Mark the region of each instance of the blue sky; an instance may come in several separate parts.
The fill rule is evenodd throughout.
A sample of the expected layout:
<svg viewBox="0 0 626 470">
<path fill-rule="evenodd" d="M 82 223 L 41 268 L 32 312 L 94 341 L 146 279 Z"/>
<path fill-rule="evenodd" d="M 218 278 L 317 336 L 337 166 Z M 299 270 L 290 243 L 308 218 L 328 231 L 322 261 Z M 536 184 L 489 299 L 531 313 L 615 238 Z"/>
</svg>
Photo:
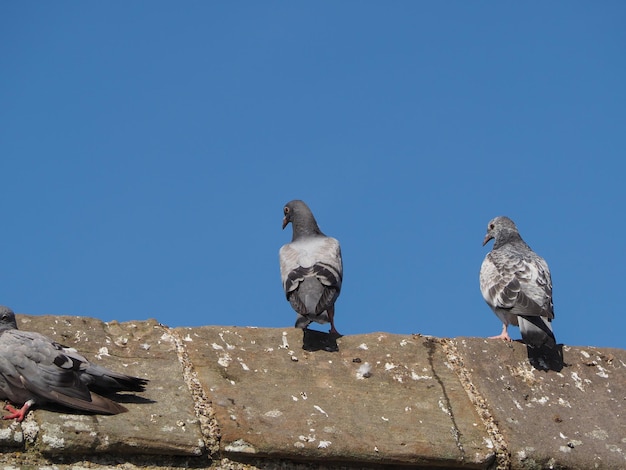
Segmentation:
<svg viewBox="0 0 626 470">
<path fill-rule="evenodd" d="M 553 276 L 556 338 L 564 344 L 625 347 L 626 315 L 624 310 L 626 123 L 626 5 L 622 2 L 325 2 L 3 2 L 0 9 L 0 165 L 3 185 L 0 302 L 21 313 L 82 315 L 121 321 L 155 318 L 170 326 L 223 325 L 291 327 L 296 318 L 282 292 L 278 264 L 278 248 L 291 239 L 291 228 L 281 231 L 282 206 L 293 198 L 307 201 L 324 232 L 341 240 L 345 268 L 343 289 L 336 306 L 336 327 L 345 335 L 382 331 L 454 337 L 498 335 L 501 325 L 479 294 L 478 270 L 491 245 L 481 247 L 488 220 L 499 214 L 513 218 L 526 242 L 549 262 Z"/>
</svg>

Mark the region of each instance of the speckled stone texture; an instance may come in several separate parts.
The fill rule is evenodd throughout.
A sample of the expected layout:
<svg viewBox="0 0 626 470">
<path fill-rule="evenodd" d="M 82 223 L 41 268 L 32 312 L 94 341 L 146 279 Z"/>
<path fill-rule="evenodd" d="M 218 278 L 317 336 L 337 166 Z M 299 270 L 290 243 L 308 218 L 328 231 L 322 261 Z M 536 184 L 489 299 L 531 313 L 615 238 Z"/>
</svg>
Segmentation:
<svg viewBox="0 0 626 470">
<path fill-rule="evenodd" d="M 530 366 L 526 346 L 517 342 L 508 343 L 476 338 L 457 338 L 454 342 L 474 385 L 484 397 L 501 433 L 507 443 L 513 469 L 563 468 L 586 470 L 595 468 L 610 469 L 626 469 L 626 351 L 619 349 L 584 347 L 563 347 L 563 366 L 561 371 L 536 369 Z"/>
<path fill-rule="evenodd" d="M 221 450 L 226 455 L 257 455 L 298 460 L 326 460 L 367 464 L 464 465 L 469 468 L 485 468 L 495 457 L 487 444 L 488 437 L 462 386 L 437 341 L 417 336 L 404 336 L 381 333 L 339 338 L 336 352 L 302 350 L 303 332 L 295 329 L 262 329 L 227 327 L 205 327 L 179 330 L 187 339 L 186 348 L 203 385 L 209 392 L 222 433 Z M 368 377 L 362 377 L 367 363 L 372 368 Z"/>
<path fill-rule="evenodd" d="M 0 465 L 6 468 L 170 469 L 174 468 L 322 470 L 344 468 L 372 469 L 398 465 L 413 468 L 557 469 L 626 469 L 626 350 L 564 346 L 559 362 L 544 361 L 532 353 L 532 366 L 524 344 L 476 338 L 451 339 L 377 333 L 333 339 L 324 334 L 291 329 L 227 327 L 168 328 L 155 321 L 116 323 L 81 317 L 18 315 L 19 328 L 43 333 L 107 367 L 150 379 L 146 392 L 116 396 L 130 411 L 114 416 L 82 414 L 63 409 L 34 409 L 23 423 L 0 421 Z"/>
</svg>

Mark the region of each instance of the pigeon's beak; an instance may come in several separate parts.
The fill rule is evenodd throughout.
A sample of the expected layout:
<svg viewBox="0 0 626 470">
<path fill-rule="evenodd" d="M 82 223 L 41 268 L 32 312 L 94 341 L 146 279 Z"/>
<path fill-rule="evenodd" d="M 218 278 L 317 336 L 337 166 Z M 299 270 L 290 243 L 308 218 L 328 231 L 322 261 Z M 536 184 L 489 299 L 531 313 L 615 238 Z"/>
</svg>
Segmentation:
<svg viewBox="0 0 626 470">
<path fill-rule="evenodd" d="M 493 240 L 493 235 L 492 235 L 489 233 L 487 233 L 483 241 L 483 244 L 481 245 L 485 246 L 492 238 Z"/>
<path fill-rule="evenodd" d="M 289 221 L 286 216 L 285 218 L 284 216 L 282 224 L 282 229 L 283 229 L 288 225 Z"/>
</svg>

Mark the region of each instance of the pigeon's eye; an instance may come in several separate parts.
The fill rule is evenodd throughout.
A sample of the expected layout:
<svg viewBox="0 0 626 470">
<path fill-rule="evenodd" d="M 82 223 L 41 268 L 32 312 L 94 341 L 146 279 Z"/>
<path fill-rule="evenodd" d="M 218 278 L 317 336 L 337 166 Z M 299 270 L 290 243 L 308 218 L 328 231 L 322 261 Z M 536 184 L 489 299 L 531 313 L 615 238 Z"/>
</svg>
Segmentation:
<svg viewBox="0 0 626 470">
<path fill-rule="evenodd" d="M 289 213 L 290 209 L 289 211 L 289 207 L 285 207 L 284 209 L 284 213 L 285 215 Z"/>
<path fill-rule="evenodd" d="M 495 226 L 494 224 L 490 224 L 489 227 L 490 230 L 493 230 Z"/>
</svg>

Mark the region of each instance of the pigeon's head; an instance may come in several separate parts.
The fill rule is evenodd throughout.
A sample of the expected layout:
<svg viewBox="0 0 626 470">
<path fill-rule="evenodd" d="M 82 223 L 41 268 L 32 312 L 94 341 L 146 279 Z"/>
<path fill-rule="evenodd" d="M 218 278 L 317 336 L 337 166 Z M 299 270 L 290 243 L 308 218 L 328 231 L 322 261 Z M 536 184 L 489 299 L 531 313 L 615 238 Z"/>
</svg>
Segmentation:
<svg viewBox="0 0 626 470">
<path fill-rule="evenodd" d="M 0 306 L 0 331 L 11 329 L 17 329 L 17 326 L 14 312 L 9 308 L 5 306 Z"/>
<path fill-rule="evenodd" d="M 283 210 L 284 216 L 282 226 L 283 230 L 289 223 L 293 223 L 294 225 L 300 221 L 313 217 L 312 213 L 309 208 L 304 201 L 298 200 L 292 200 L 286 204 Z"/>
<path fill-rule="evenodd" d="M 301 236 L 305 236 L 313 234 L 322 234 L 313 215 L 307 204 L 300 200 L 292 200 L 286 204 L 283 210 L 284 214 L 282 225 L 283 230 L 290 222 L 293 225 L 294 239 Z"/>
<path fill-rule="evenodd" d="M 504 238 L 503 235 L 509 234 L 513 233 L 518 234 L 518 230 L 514 222 L 509 218 L 505 216 L 498 216 L 491 220 L 488 224 L 487 228 L 487 232 L 483 242 L 483 246 L 493 239 L 496 239 L 496 241 L 500 238 Z"/>
</svg>

